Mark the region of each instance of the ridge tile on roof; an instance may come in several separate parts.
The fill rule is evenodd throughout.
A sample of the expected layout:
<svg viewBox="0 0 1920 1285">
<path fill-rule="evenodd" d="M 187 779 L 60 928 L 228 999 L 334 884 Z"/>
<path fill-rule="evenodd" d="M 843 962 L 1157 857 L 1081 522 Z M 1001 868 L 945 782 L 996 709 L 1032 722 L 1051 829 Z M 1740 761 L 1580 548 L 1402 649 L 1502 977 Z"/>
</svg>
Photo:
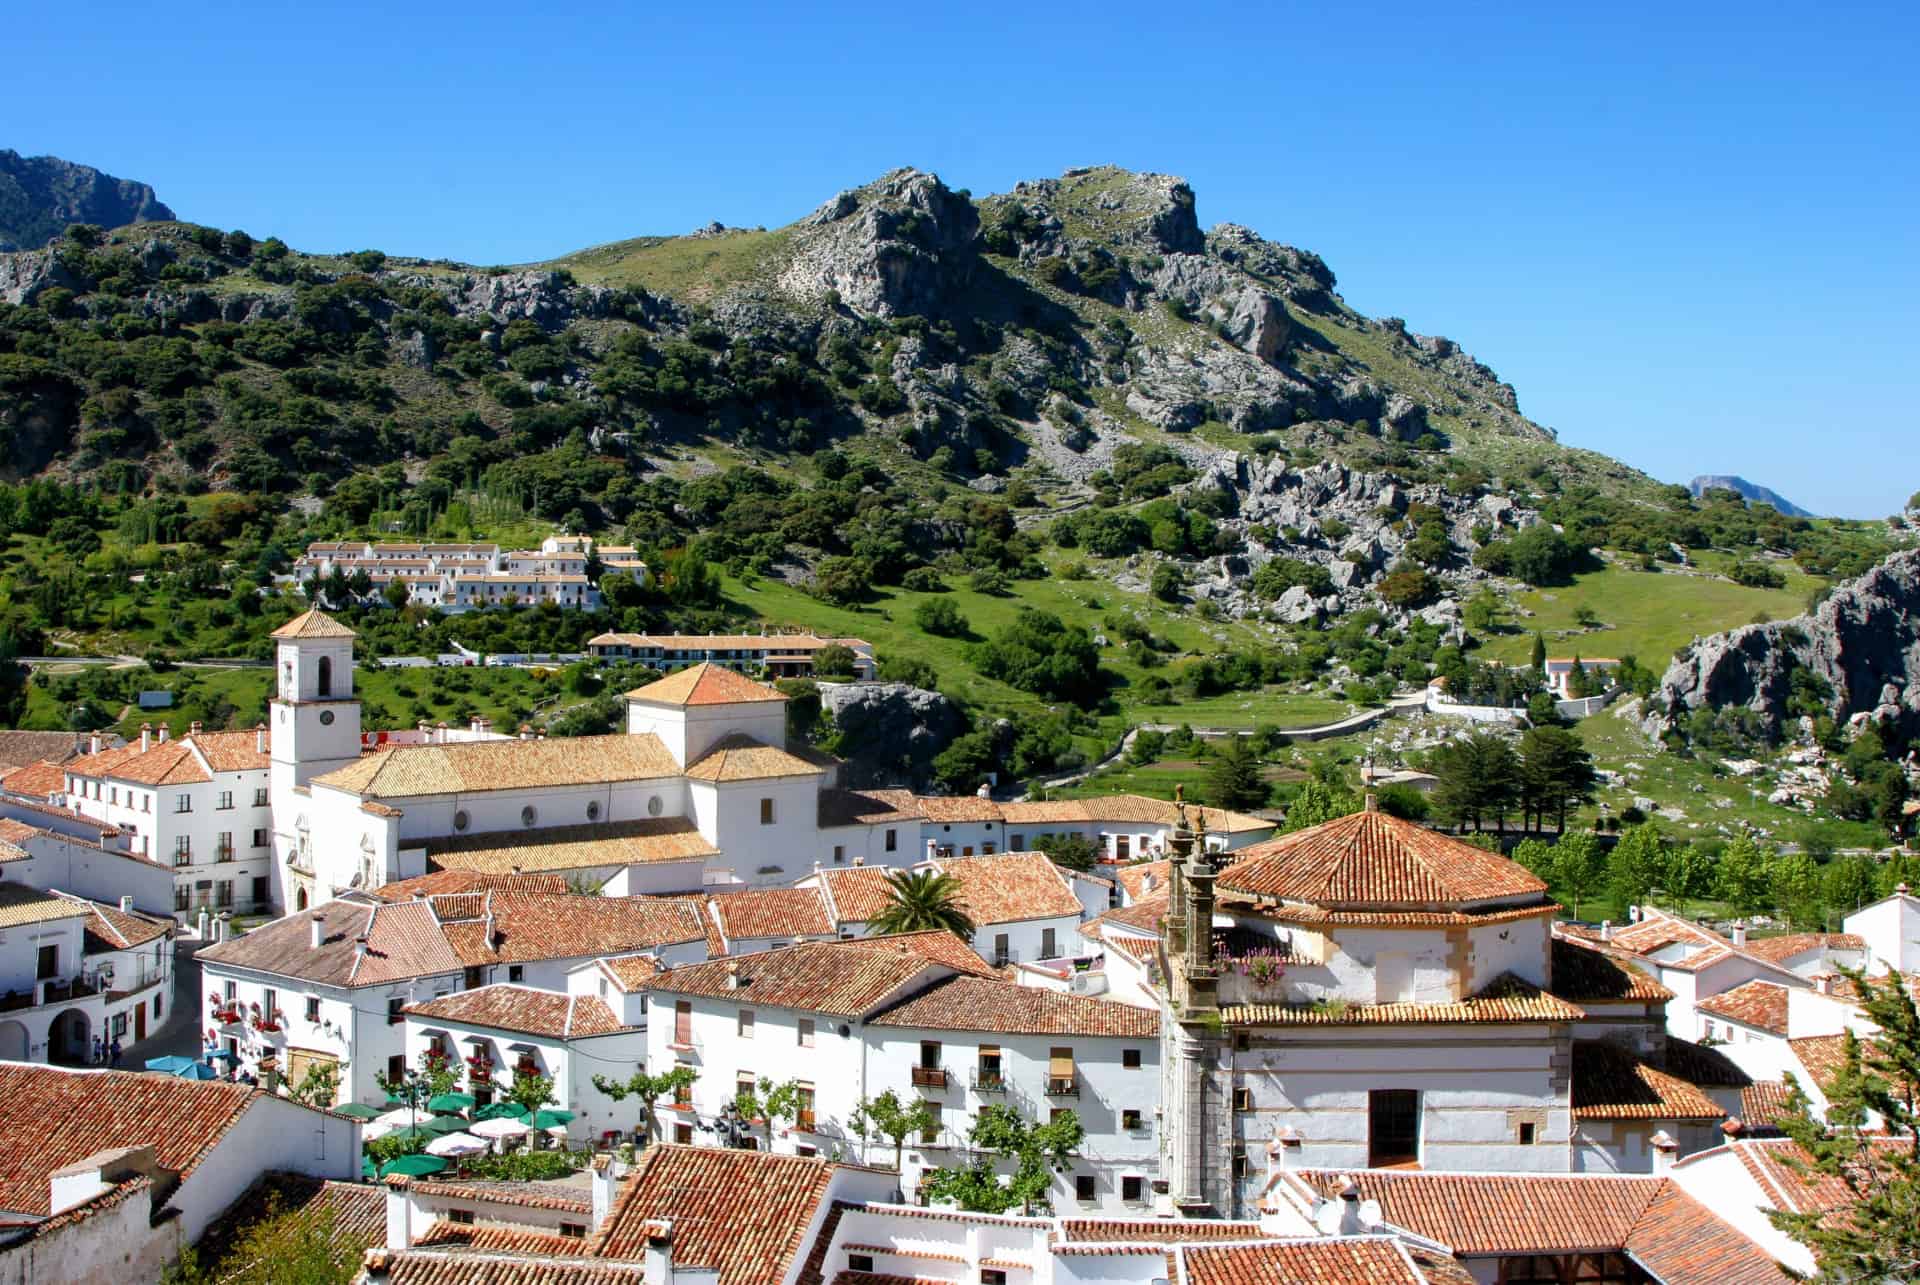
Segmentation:
<svg viewBox="0 0 1920 1285">
<path fill-rule="evenodd" d="M 1216 885 L 1219 889 L 1322 906 L 1360 909 L 1457 908 L 1521 899 L 1540 901 L 1548 886 L 1519 864 L 1411 822 L 1376 811 L 1362 811 L 1233 852 Z"/>
<path fill-rule="evenodd" d="M 756 682 L 729 668 L 709 662 L 704 662 L 627 692 L 626 700 L 646 703 L 677 706 L 692 706 L 747 703 L 785 702 L 788 698 L 775 688 Z"/>
</svg>

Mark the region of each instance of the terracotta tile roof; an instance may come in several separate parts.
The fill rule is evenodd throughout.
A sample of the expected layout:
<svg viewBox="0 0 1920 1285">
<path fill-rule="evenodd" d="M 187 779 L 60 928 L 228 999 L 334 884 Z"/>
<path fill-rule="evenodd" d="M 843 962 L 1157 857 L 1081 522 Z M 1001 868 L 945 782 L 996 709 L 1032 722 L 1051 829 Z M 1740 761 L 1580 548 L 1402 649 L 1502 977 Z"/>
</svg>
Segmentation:
<svg viewBox="0 0 1920 1285">
<path fill-rule="evenodd" d="M 1115 878 L 1125 892 L 1130 903 L 1139 901 L 1144 895 L 1165 890 L 1170 875 L 1171 861 L 1163 860 L 1139 862 L 1116 869 Z M 1152 884 L 1151 889 L 1147 886 L 1150 879 Z"/>
<path fill-rule="evenodd" d="M 613 954 L 701 940 L 705 937 L 699 900 L 691 898 L 614 898 L 589 895 L 553 895 L 511 892 L 485 893 L 486 918 L 446 924 L 442 932 L 463 965 L 524 963 L 539 960 Z"/>
<path fill-rule="evenodd" d="M 496 984 L 461 992 L 405 1007 L 405 1013 L 430 1021 L 445 1021 L 563 1040 L 608 1034 L 637 1028 L 624 1027 L 606 1003 L 597 997 L 573 995 L 512 984 Z"/>
<path fill-rule="evenodd" d="M 940 823 L 998 821 L 1002 819 L 1002 806 L 993 801 L 973 795 L 959 796 L 916 796 L 913 800 L 914 808 L 928 820 Z"/>
<path fill-rule="evenodd" d="M 81 753 L 88 743 L 88 734 L 70 731 L 9 730 L 0 730 L 0 774 L 9 773 L 22 767 L 47 762 L 57 765 Z"/>
<path fill-rule="evenodd" d="M 857 825 L 895 824 L 920 821 L 923 816 L 913 807 L 914 797 L 910 791 L 886 789 L 856 790 L 832 788 L 820 791 L 818 805 L 818 827 L 824 829 Z"/>
<path fill-rule="evenodd" d="M 413 1242 L 416 1249 L 465 1249 L 489 1253 L 549 1257 L 581 1257 L 587 1251 L 584 1237 L 571 1237 L 514 1226 L 475 1224 L 458 1224 L 441 1218 L 434 1223 Z"/>
<path fill-rule="evenodd" d="M 372 905 L 337 899 L 309 911 L 293 913 L 230 940 L 203 949 L 196 957 L 204 963 L 242 967 L 339 987 L 375 985 L 423 976 L 461 972 L 462 965 L 427 901 Z M 323 920 L 322 943 L 317 949 L 310 945 L 310 920 L 317 915 Z M 356 960 L 355 940 L 360 937 L 368 938 L 367 955 Z"/>
<path fill-rule="evenodd" d="M 1817 950 L 1865 951 L 1865 939 L 1854 933 L 1796 933 L 1762 938 L 1748 938 L 1747 952 L 1777 964 L 1784 964 L 1788 959 Z"/>
<path fill-rule="evenodd" d="M 1556 936 L 1551 941 L 1552 992 L 1562 998 L 1577 1004 L 1622 1000 L 1627 1001 L 1666 1002 L 1674 998 L 1673 992 L 1638 967 L 1607 951 L 1584 943 Z"/>
<path fill-rule="evenodd" d="M 1402 1024 L 1487 1024 L 1576 1021 L 1586 1016 L 1583 1010 L 1513 975 L 1504 974 L 1475 996 L 1454 1002 L 1430 1003 L 1349 1004 L 1343 1009 L 1285 1005 L 1228 1005 L 1221 1008 L 1222 1021 L 1231 1026 L 1324 1026 Z"/>
<path fill-rule="evenodd" d="M 1169 896 L 1163 892 L 1139 899 L 1124 907 L 1114 909 L 1081 924 L 1079 931 L 1083 937 L 1092 936 L 1099 939 L 1101 928 L 1109 923 L 1158 936 L 1162 919 L 1168 914 Z"/>
<path fill-rule="evenodd" d="M 1540 901 L 1548 890 L 1545 884 L 1517 863 L 1410 822 L 1375 811 L 1362 811 L 1227 854 L 1231 862 L 1217 880 L 1217 888 L 1333 908 L 1379 910 L 1402 909 L 1459 909 L 1512 900 Z"/>
<path fill-rule="evenodd" d="M 0 775 L 0 788 L 8 792 L 40 799 L 65 791 L 66 786 L 67 768 L 61 764 L 42 760 L 16 767 Z"/>
<path fill-rule="evenodd" d="M 823 769 L 822 764 L 781 748 L 769 745 L 743 733 L 730 733 L 719 740 L 698 758 L 686 766 L 685 774 L 689 779 L 718 783 L 819 775 Z"/>
<path fill-rule="evenodd" d="M 1695 1002 L 1696 1009 L 1703 1014 L 1728 1020 L 1784 1037 L 1788 1032 L 1789 989 L 1782 984 L 1761 980 L 1752 980 L 1730 990 Z"/>
<path fill-rule="evenodd" d="M 1176 825 L 1178 814 L 1177 805 L 1170 801 L 1133 794 L 1115 794 L 1081 799 L 1091 821 L 1136 822 L 1169 826 Z M 1207 831 L 1218 833 L 1241 833 L 1274 829 L 1275 822 L 1257 816 L 1211 807 L 1187 804 L 1189 825 L 1197 826 L 1203 820 Z"/>
<path fill-rule="evenodd" d="M 1769 1208 L 1790 1213 L 1825 1213 L 1828 1225 L 1841 1224 L 1852 1217 L 1859 1198 L 1844 1177 L 1816 1170 L 1806 1152 L 1790 1139 L 1737 1140 L 1726 1145 L 1735 1152 L 1745 1169 L 1759 1186 Z M 1912 1146 L 1911 1138 L 1873 1138 L 1859 1161 L 1864 1166 L 1878 1165 L 1878 1151 L 1898 1149 L 1903 1155 Z M 1862 1180 L 1870 1176 L 1863 1172 L 1855 1176 Z"/>
<path fill-rule="evenodd" d="M 1783 1285 L 1790 1277 L 1775 1260 L 1753 1242 L 1670 1181 L 1665 1183 L 1631 1231 L 1624 1248 L 1659 1281 L 1674 1285 Z"/>
<path fill-rule="evenodd" d="M 409 879 L 390 882 L 370 891 L 372 895 L 384 901 L 399 901 L 448 893 L 485 891 L 490 889 L 557 894 L 567 894 L 570 890 L 563 876 L 555 874 L 500 874 L 468 870 L 443 869 Z"/>
<path fill-rule="evenodd" d="M 87 905 L 76 898 L 71 899 L 18 884 L 0 883 L 0 928 L 18 927 L 64 919 L 90 917 Z"/>
<path fill-rule="evenodd" d="M 888 1007 L 869 1020 L 872 1025 L 1005 1033 L 1157 1039 L 1160 1028 L 1159 1012 L 1115 1001 L 1074 995 L 995 979 L 955 977 L 936 983 L 919 994 Z"/>
<path fill-rule="evenodd" d="M 392 1285 L 643 1285 L 646 1276 L 642 1265 L 572 1258 L 511 1257 L 488 1251 L 439 1249 L 395 1251 L 379 1248 L 368 1251 L 364 1269 L 366 1280 Z"/>
<path fill-rule="evenodd" d="M 663 968 L 656 956 L 645 954 L 623 954 L 596 960 L 595 964 L 599 971 L 623 993 L 633 993 L 649 989 L 653 980 Z"/>
<path fill-rule="evenodd" d="M 490 832 L 433 839 L 425 845 L 430 862 L 444 869 L 503 875 L 514 872 L 545 872 L 708 859 L 720 852 L 698 832 L 694 822 L 684 817 L 660 817 L 529 830 Z"/>
<path fill-rule="evenodd" d="M 0 1209 L 45 1216 L 50 1210 L 49 1173 L 101 1152 L 126 1147 L 153 1145 L 157 1164 L 186 1178 L 261 1094 L 256 1089 L 214 1081 L 200 1082 L 136 1072 L 76 1071 L 37 1065 L 0 1062 Z"/>
<path fill-rule="evenodd" d="M 1261 1239 L 1266 1235 L 1257 1221 L 1238 1221 L 1207 1219 L 1127 1219 L 1084 1217 L 1062 1217 L 1057 1221 L 1061 1237 L 1068 1242 L 1180 1243 L 1212 1239 L 1235 1240 Z"/>
<path fill-rule="evenodd" d="M 1052 917 L 1081 917 L 1082 905 L 1065 878 L 1043 853 L 1002 853 L 993 855 L 942 860 L 937 863 L 940 872 L 951 875 L 960 885 L 959 902 L 976 926 Z"/>
<path fill-rule="evenodd" d="M 323 1180 L 297 1173 L 271 1171 L 263 1175 L 205 1229 L 197 1246 L 201 1266 L 212 1281 L 249 1281 L 257 1279 L 257 1265 L 237 1258 L 235 1252 L 247 1230 L 270 1216 L 294 1215 L 307 1222 L 330 1217 L 329 1244 L 343 1250 L 349 1261 L 358 1261 L 368 1247 L 385 1242 L 385 1191 L 367 1184 Z"/>
<path fill-rule="evenodd" d="M 1474 927 L 1516 922 L 1527 919 L 1549 917 L 1558 913 L 1558 904 L 1548 902 L 1512 907 L 1468 911 L 1446 910 L 1397 911 L 1387 910 L 1333 910 L 1297 903 L 1259 903 L 1240 897 L 1235 910 L 1280 922 L 1322 927 L 1356 926 L 1423 927 Z M 1236 894 L 1225 893 L 1217 900 L 1224 906 L 1236 901 Z"/>
<path fill-rule="evenodd" d="M 1846 1036 L 1842 1034 L 1792 1038 L 1788 1042 L 1790 1050 L 1814 1084 L 1824 1094 L 1830 1094 L 1837 1078 L 1845 1067 Z M 1871 1038 L 1860 1038 L 1862 1058 L 1873 1052 L 1875 1043 Z"/>
<path fill-rule="evenodd" d="M 1780 1119 L 1786 1114 L 1790 1087 L 1784 1080 L 1755 1081 L 1742 1089 L 1739 1119 L 1747 1136 L 1761 1135 L 1778 1130 Z"/>
<path fill-rule="evenodd" d="M 137 784 L 152 786 L 203 783 L 211 780 L 212 776 L 190 747 L 190 737 L 154 743 L 143 752 L 137 742 L 128 746 L 80 757 L 67 764 L 67 771 L 77 776 L 131 781 Z"/>
<path fill-rule="evenodd" d="M 712 898 L 709 903 L 725 937 L 731 942 L 749 939 L 792 938 L 807 936 L 832 937 L 835 932 L 823 894 L 818 888 L 807 887 L 754 889 Z"/>
<path fill-rule="evenodd" d="M 175 926 L 174 920 L 122 910 L 116 905 L 108 905 L 56 891 L 55 895 L 87 910 L 89 917 L 84 927 L 85 951 L 90 954 L 130 949 L 170 936 Z"/>
<path fill-rule="evenodd" d="M 617 1194 L 614 1207 L 594 1238 L 593 1254 L 610 1259 L 636 1260 L 644 1253 L 647 1223 L 657 1219 L 671 1220 L 675 1265 L 716 1270 L 718 1285 L 761 1285 L 784 1278 L 799 1265 L 809 1246 L 808 1231 L 827 1197 L 835 1166 L 822 1159 L 707 1147 L 656 1145 L 644 1152 Z"/>
<path fill-rule="evenodd" d="M 355 638 L 355 632 L 328 615 L 316 609 L 311 609 L 298 615 L 271 633 L 270 637 L 281 639 Z"/>
<path fill-rule="evenodd" d="M 1595 1041 L 1576 1041 L 1573 1046 L 1571 1108 L 1575 1118 L 1650 1120 L 1722 1120 L 1728 1113 L 1693 1084 L 1609 1043 Z"/>
<path fill-rule="evenodd" d="M 545 1210 L 555 1212 L 591 1214 L 592 1206 L 590 1192 L 585 1188 L 570 1184 L 542 1181 L 449 1180 L 389 1178 L 387 1184 L 437 1198 L 463 1200 Z"/>
<path fill-rule="evenodd" d="M 877 917 L 891 902 L 889 868 L 877 866 L 821 868 L 817 876 L 830 902 L 836 923 L 863 923 Z"/>
<path fill-rule="evenodd" d="M 394 798 L 678 778 L 680 766 L 656 735 L 646 733 L 526 740 L 521 739 L 391 747 L 361 757 L 355 762 L 313 778 L 311 783 L 373 798 Z"/>
<path fill-rule="evenodd" d="M 925 930 L 917 932 L 864 937 L 844 940 L 838 943 L 841 948 L 898 954 L 911 953 L 929 962 L 941 964 L 963 975 L 986 977 L 1000 977 L 1001 973 L 986 962 L 966 941 L 945 930 Z"/>
<path fill-rule="evenodd" d="M 182 739 L 197 748 L 215 772 L 266 771 L 271 764 L 269 753 L 257 749 L 259 741 L 255 731 L 197 732 Z"/>
<path fill-rule="evenodd" d="M 1672 944 L 1731 947 L 1728 940 L 1696 923 L 1655 909 L 1648 909 L 1640 922 L 1615 929 L 1610 945 L 1615 949 L 1637 954 L 1650 954 Z"/>
<path fill-rule="evenodd" d="M 1282 1282 L 1304 1281 L 1320 1285 L 1428 1285 L 1424 1276 L 1394 1238 L 1384 1236 L 1286 1241 L 1269 1240 L 1254 1244 L 1185 1246 L 1175 1251 L 1184 1269 L 1180 1279 L 1187 1285 L 1278 1285 Z"/>
<path fill-rule="evenodd" d="M 758 953 L 665 970 L 655 980 L 651 989 L 662 993 L 726 999 L 744 1007 L 771 1006 L 849 1017 L 860 1017 L 903 990 L 910 982 L 938 965 L 918 954 L 864 948 L 838 942 L 807 942 Z"/>
<path fill-rule="evenodd" d="M 697 706 L 740 703 L 785 702 L 788 698 L 775 688 L 759 683 L 723 666 L 704 662 L 626 693 L 626 700 L 673 706 Z"/>
</svg>

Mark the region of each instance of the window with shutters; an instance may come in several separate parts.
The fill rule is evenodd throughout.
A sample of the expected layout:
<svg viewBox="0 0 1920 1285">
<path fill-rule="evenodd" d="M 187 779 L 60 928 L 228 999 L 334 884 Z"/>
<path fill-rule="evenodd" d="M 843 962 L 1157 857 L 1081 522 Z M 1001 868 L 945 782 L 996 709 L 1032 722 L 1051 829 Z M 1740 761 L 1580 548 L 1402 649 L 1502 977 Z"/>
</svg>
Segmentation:
<svg viewBox="0 0 1920 1285">
<path fill-rule="evenodd" d="M 755 1014 L 753 1009 L 740 1009 L 737 1015 L 737 1035 L 739 1039 L 748 1040 L 753 1039 L 755 1023 Z"/>
<path fill-rule="evenodd" d="M 675 1002 L 675 1019 L 673 1045 L 679 1048 L 691 1048 L 693 1043 L 692 1034 L 692 1006 L 690 1001 L 681 1000 Z"/>
<path fill-rule="evenodd" d="M 1049 1057 L 1049 1071 L 1046 1091 L 1049 1096 L 1079 1096 L 1072 1047 L 1051 1047 Z"/>
<path fill-rule="evenodd" d="M 810 1048 L 815 1046 L 815 1020 L 811 1018 L 800 1018 L 797 1023 L 797 1046 Z"/>
<path fill-rule="evenodd" d="M 978 1050 L 976 1067 L 972 1086 L 979 1092 L 1004 1092 L 1006 1087 L 1003 1076 L 1001 1052 L 998 1046 L 981 1045 Z"/>
</svg>

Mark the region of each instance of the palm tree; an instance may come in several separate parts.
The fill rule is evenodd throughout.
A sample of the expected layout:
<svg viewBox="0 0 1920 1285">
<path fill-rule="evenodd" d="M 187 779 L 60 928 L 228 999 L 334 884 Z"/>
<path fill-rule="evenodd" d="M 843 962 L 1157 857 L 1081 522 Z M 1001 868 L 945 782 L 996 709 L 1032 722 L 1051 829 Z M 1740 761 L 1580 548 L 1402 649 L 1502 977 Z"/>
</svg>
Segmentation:
<svg viewBox="0 0 1920 1285">
<path fill-rule="evenodd" d="M 907 870 L 888 873 L 889 903 L 871 922 L 871 929 L 879 935 L 943 929 L 969 940 L 974 932 L 974 924 L 961 905 L 959 882 L 950 874 L 933 870 Z"/>
</svg>

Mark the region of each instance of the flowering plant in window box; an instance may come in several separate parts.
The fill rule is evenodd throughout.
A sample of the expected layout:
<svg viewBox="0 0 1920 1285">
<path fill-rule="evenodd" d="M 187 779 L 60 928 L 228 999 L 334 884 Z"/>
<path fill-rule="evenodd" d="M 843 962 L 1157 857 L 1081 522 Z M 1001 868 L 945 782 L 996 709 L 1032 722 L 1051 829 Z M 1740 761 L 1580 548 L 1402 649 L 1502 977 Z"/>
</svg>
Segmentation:
<svg viewBox="0 0 1920 1285">
<path fill-rule="evenodd" d="M 489 1054 L 482 1052 L 468 1056 L 465 1060 L 470 1086 L 474 1088 L 492 1087 L 493 1079 L 493 1064 Z"/>
</svg>

